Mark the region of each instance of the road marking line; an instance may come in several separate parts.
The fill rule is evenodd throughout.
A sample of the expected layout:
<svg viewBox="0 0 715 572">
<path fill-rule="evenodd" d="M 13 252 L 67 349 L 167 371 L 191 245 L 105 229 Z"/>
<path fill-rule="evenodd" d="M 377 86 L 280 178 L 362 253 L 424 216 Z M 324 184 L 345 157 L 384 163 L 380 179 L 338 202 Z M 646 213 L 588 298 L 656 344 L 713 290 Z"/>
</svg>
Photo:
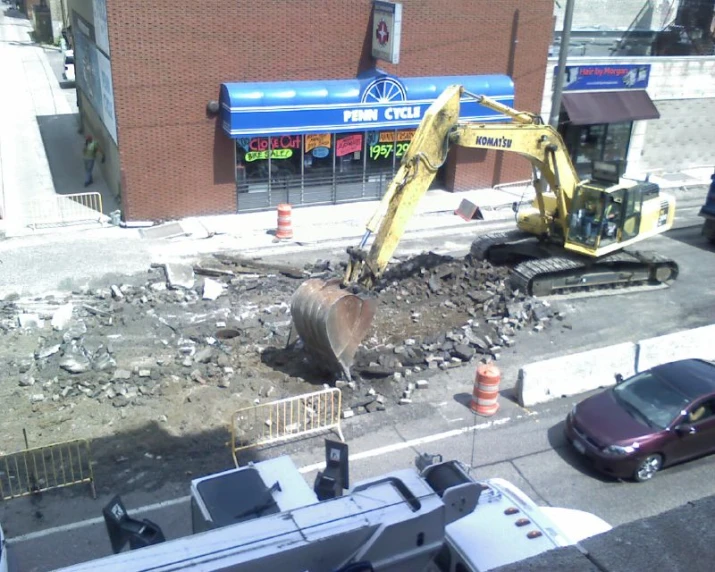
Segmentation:
<svg viewBox="0 0 715 572">
<path fill-rule="evenodd" d="M 11 545 L 13 544 L 36 539 L 58 533 L 66 532 L 85 527 L 104 523 L 104 517 L 98 517 L 89 519 L 55 527 L 6 539 L 6 542 Z M 137 508 L 131 510 L 132 514 L 152 511 L 188 502 L 190 501 L 190 495 L 181 497 Z"/>
<path fill-rule="evenodd" d="M 507 417 L 493 421 L 489 421 L 471 426 L 413 439 L 349 455 L 349 461 L 355 461 L 375 457 L 402 450 L 454 437 L 471 432 L 498 426 L 511 422 L 511 418 Z M 105 522 L 102 516 L 89 519 L 5 539 L 9 545 L 42 538 L 53 534 L 67 532 L 89 526 L 99 525 Z M 190 501 L 191 496 L 184 496 L 168 500 L 157 503 L 136 508 L 131 510 L 132 514 L 148 512 L 188 502 Z M 303 475 L 325 467 L 324 461 L 301 467 L 297 470 Z"/>
<path fill-rule="evenodd" d="M 489 428 L 494 426 L 498 426 L 509 422 L 511 418 L 505 418 L 478 424 L 469 427 L 465 427 L 411 440 L 393 444 L 362 452 L 353 455 L 349 455 L 350 462 L 383 455 L 401 450 L 410 448 L 458 436 L 470 432 Z M 325 467 L 325 462 L 319 462 L 299 468 L 299 472 L 303 474 L 322 469 Z"/>
</svg>

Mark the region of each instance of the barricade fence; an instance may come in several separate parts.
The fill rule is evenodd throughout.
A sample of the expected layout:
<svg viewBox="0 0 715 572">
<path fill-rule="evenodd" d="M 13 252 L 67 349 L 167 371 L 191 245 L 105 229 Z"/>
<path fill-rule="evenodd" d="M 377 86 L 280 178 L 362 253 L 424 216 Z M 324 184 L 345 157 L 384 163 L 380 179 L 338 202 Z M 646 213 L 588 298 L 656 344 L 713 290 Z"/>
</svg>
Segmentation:
<svg viewBox="0 0 715 572">
<path fill-rule="evenodd" d="M 104 218 L 101 193 L 96 192 L 61 195 L 57 194 L 51 197 L 29 201 L 23 204 L 24 215 L 27 226 L 33 229 L 50 226 L 58 226 L 96 221 L 100 222 Z"/>
<path fill-rule="evenodd" d="M 25 496 L 63 487 L 85 483 L 90 485 L 93 498 L 96 498 L 90 446 L 89 441 L 81 439 L 28 449 L 0 456 L 0 499 L 5 500 Z"/>
<path fill-rule="evenodd" d="M 341 409 L 341 391 L 336 387 L 244 408 L 235 412 L 231 419 L 231 446 L 234 463 L 238 466 L 237 452 L 251 448 L 271 445 L 287 440 L 306 436 L 325 431 L 335 431 L 343 442 L 344 438 L 340 427 Z"/>
</svg>

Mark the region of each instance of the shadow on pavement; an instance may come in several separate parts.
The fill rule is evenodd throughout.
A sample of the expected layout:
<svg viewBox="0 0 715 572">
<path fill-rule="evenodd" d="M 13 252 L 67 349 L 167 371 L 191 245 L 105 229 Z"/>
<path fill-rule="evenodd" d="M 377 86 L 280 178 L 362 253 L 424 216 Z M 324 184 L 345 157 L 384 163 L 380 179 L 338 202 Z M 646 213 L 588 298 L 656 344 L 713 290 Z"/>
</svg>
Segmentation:
<svg viewBox="0 0 715 572">
<path fill-rule="evenodd" d="M 29 18 L 25 15 L 22 11 L 18 10 L 14 7 L 11 6 L 4 9 L 4 16 L 10 18 L 26 20 Z"/>
<path fill-rule="evenodd" d="M 38 124 L 49 164 L 54 186 L 55 192 L 61 195 L 89 192 L 99 192 L 102 198 L 103 213 L 107 214 L 120 208 L 116 198 L 109 188 L 102 175 L 99 160 L 95 166 L 93 184 L 86 188 L 84 186 L 84 167 L 82 153 L 84 141 L 83 136 L 78 133 L 78 114 L 63 114 L 60 115 L 37 116 Z"/>
<path fill-rule="evenodd" d="M 682 243 L 713 253 L 715 253 L 715 245 L 711 244 L 706 237 L 701 234 L 702 226 L 702 222 L 696 223 L 698 224 L 682 227 L 674 228 L 664 233 L 664 236 Z"/>
<path fill-rule="evenodd" d="M 547 430 L 547 438 L 551 447 L 559 456 L 566 463 L 577 470 L 584 475 L 604 483 L 612 483 L 617 480 L 604 476 L 597 472 L 591 467 L 586 459 L 575 451 L 568 442 L 564 434 L 564 421 L 560 421 Z"/>
</svg>

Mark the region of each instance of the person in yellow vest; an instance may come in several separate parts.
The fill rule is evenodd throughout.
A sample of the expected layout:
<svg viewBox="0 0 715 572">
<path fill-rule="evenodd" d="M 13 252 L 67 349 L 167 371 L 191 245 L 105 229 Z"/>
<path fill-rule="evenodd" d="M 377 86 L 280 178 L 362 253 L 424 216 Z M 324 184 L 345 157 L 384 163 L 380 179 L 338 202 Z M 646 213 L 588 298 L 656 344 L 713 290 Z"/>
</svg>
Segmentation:
<svg viewBox="0 0 715 572">
<path fill-rule="evenodd" d="M 94 181 L 92 176 L 94 165 L 97 155 L 101 155 L 101 160 L 103 164 L 105 160 L 105 156 L 98 144 L 94 139 L 92 135 L 86 135 L 83 153 L 85 172 L 85 181 L 84 186 L 87 187 Z"/>
</svg>

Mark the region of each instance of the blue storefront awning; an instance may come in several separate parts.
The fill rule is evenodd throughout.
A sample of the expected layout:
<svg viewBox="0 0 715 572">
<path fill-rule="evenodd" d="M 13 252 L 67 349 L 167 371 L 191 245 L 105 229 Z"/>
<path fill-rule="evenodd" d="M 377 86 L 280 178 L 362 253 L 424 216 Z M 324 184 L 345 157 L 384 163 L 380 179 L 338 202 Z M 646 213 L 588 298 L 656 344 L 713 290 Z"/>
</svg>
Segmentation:
<svg viewBox="0 0 715 572">
<path fill-rule="evenodd" d="M 400 78 L 384 74 L 346 80 L 239 83 L 225 83 L 221 85 L 220 99 L 223 130 L 233 138 L 271 134 L 282 135 L 400 129 L 417 127 L 430 104 L 450 85 L 459 84 L 472 93 L 488 96 L 506 105 L 513 106 L 514 86 L 510 77 L 503 75 L 458 76 Z M 483 122 L 501 120 L 503 116 L 478 104 L 469 97 L 461 102 L 460 120 Z"/>
</svg>

